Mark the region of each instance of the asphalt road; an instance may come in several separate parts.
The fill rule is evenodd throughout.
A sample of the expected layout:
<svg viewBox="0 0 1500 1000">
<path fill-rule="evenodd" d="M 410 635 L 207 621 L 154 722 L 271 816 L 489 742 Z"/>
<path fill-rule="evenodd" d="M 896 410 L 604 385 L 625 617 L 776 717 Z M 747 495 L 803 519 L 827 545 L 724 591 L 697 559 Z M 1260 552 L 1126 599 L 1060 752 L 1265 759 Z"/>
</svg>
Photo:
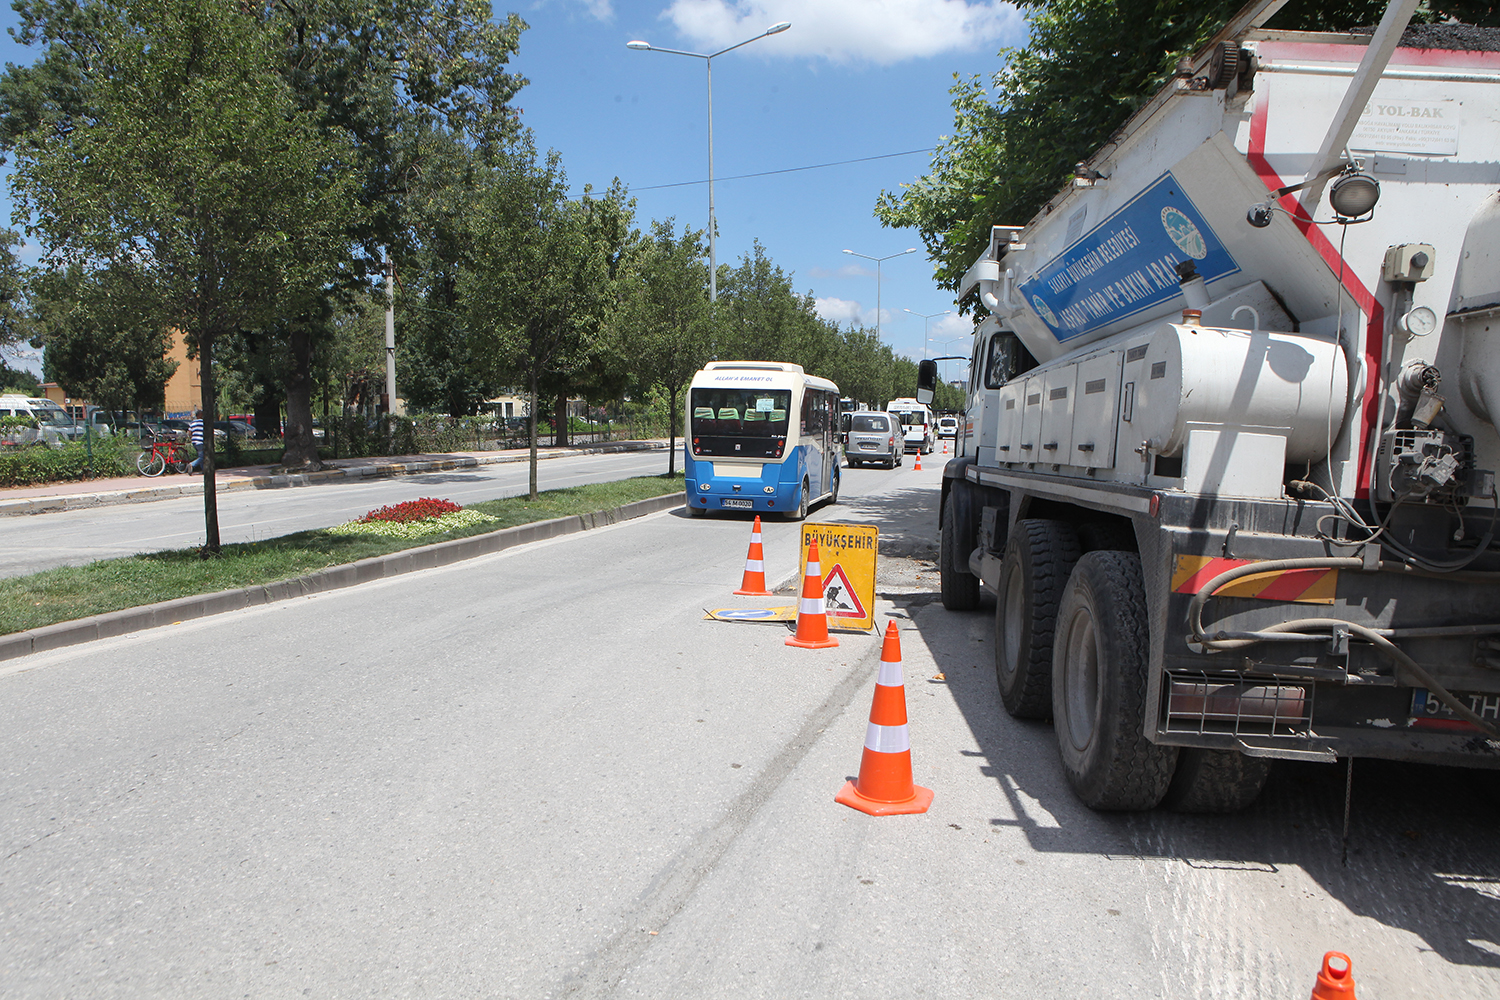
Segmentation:
<svg viewBox="0 0 1500 1000">
<path fill-rule="evenodd" d="M 478 467 L 380 479 L 341 480 L 302 487 L 222 492 L 217 495 L 221 540 L 227 543 L 250 541 L 343 523 L 381 506 L 432 495 L 466 504 L 526 493 L 530 487 L 528 462 L 484 464 Z M 202 495 L 131 504 L 0 519 L 0 577 L 20 576 L 63 565 L 82 565 L 98 559 L 169 549 L 196 547 L 205 543 Z M 547 459 L 538 463 L 539 489 L 551 489 L 667 472 L 668 455 L 664 450 Z"/>
<path fill-rule="evenodd" d="M 1343 769 L 1300 764 L 1277 769 L 1258 805 L 1236 817 L 1094 814 L 1074 801 L 1060 773 L 1050 725 L 1012 721 L 999 709 L 991 667 L 991 609 L 959 616 L 941 609 L 931 562 L 939 468 L 845 472 L 845 505 L 813 511 L 812 520 L 876 520 L 883 532 L 878 618 L 900 623 L 916 780 L 937 793 L 926 815 L 873 819 L 832 802 L 859 762 L 879 651 L 876 636 L 843 635 L 836 650 L 789 649 L 779 626 L 705 622 L 702 609 L 763 603 L 737 597 L 749 521 L 664 514 L 371 585 L 28 657 L 0 668 L 0 993 L 7 997 L 316 996 L 827 998 L 1306 997 L 1326 949 L 1351 954 L 1360 998 L 1500 996 L 1500 786 L 1494 773 L 1359 763 L 1350 862 L 1340 866 Z M 774 579 L 796 573 L 795 524 L 764 523 L 767 572 Z"/>
</svg>

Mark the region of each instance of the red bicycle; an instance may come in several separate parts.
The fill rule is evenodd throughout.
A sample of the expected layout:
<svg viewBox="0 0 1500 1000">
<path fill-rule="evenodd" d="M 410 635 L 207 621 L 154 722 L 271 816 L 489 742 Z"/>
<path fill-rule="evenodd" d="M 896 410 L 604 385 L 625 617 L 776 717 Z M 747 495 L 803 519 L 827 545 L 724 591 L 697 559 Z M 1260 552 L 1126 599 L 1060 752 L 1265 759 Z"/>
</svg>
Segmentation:
<svg viewBox="0 0 1500 1000">
<path fill-rule="evenodd" d="M 143 451 L 137 460 L 138 470 L 144 475 L 150 477 L 161 476 L 169 466 L 175 472 L 187 472 L 192 461 L 184 445 L 175 441 L 165 440 L 156 440 L 151 442 L 148 451 Z"/>
</svg>

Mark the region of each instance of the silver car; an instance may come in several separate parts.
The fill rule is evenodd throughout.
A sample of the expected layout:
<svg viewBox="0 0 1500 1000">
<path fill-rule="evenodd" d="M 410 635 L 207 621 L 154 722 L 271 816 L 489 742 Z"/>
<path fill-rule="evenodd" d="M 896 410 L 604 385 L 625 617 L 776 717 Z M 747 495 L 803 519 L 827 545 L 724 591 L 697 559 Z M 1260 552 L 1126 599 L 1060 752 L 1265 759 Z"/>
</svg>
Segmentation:
<svg viewBox="0 0 1500 1000">
<path fill-rule="evenodd" d="M 870 411 L 857 411 L 846 414 L 849 423 L 844 437 L 845 455 L 850 467 L 879 463 L 888 469 L 903 464 L 904 450 L 904 438 L 899 418 L 886 412 Z"/>
</svg>

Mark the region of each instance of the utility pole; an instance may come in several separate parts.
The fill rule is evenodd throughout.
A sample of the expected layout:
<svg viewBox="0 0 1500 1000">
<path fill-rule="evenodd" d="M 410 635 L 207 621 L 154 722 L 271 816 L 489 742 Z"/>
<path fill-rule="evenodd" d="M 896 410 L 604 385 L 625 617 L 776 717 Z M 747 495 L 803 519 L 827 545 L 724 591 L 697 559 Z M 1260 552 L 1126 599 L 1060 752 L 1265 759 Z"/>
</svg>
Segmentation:
<svg viewBox="0 0 1500 1000">
<path fill-rule="evenodd" d="M 394 297 L 394 279 L 395 267 L 387 249 L 384 267 L 387 304 L 385 323 L 386 369 L 386 410 L 388 414 L 394 413 L 396 394 L 395 352 Z"/>
</svg>

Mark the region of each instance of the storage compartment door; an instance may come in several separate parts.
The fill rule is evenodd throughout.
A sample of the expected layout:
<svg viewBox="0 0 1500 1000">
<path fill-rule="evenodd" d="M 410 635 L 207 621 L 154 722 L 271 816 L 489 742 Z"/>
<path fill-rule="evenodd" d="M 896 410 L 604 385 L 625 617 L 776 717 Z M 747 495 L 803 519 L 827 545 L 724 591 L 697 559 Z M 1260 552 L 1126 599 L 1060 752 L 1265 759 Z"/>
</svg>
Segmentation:
<svg viewBox="0 0 1500 1000">
<path fill-rule="evenodd" d="M 1074 455 L 1073 440 L 1073 416 L 1078 368 L 1077 364 L 1068 364 L 1049 371 L 1044 375 L 1040 440 L 1037 461 L 1065 465 L 1081 464 Z"/>
<path fill-rule="evenodd" d="M 1122 354 L 1112 351 L 1080 361 L 1078 365 L 1077 396 L 1074 408 L 1072 464 L 1092 469 L 1112 469 L 1114 465 Z"/>
</svg>

